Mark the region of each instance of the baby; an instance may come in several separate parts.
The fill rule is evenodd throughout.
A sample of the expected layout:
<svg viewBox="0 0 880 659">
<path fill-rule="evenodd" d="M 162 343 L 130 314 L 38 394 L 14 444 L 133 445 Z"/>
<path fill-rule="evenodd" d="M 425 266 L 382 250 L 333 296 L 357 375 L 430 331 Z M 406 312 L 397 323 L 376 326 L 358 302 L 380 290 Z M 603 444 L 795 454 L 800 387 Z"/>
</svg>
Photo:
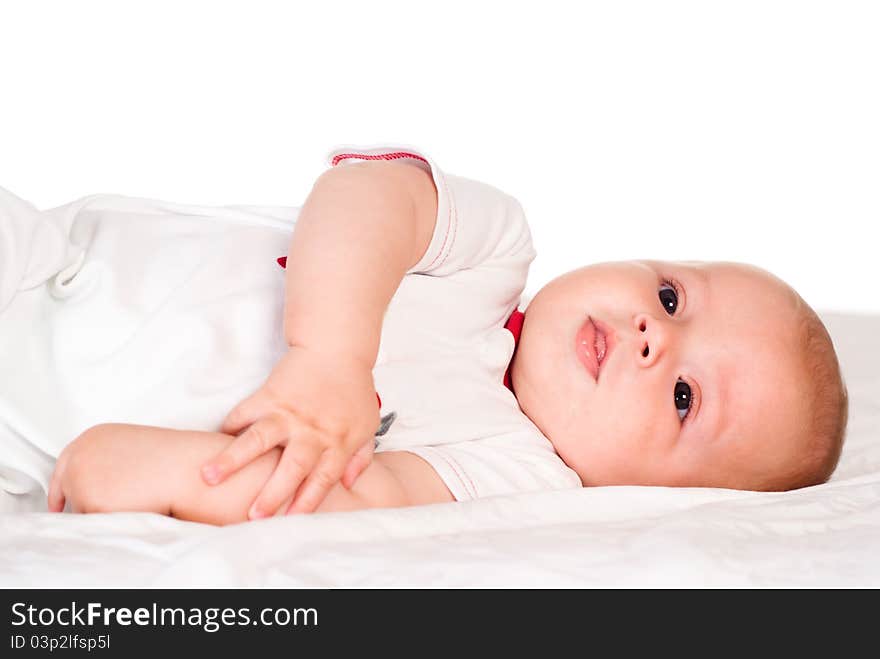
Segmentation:
<svg viewBox="0 0 880 659">
<path fill-rule="evenodd" d="M 85 431 L 60 454 L 49 488 L 49 510 L 86 512 L 149 511 L 220 525 L 289 512 L 333 511 L 438 503 L 511 493 L 599 485 L 707 487 L 779 491 L 819 484 L 830 478 L 840 456 L 847 419 L 847 395 L 831 339 L 817 315 L 786 283 L 756 267 L 732 263 L 638 261 L 596 264 L 568 272 L 542 287 L 522 313 L 517 308 L 535 250 L 518 202 L 492 186 L 444 174 L 428 155 L 413 147 L 336 148 L 299 214 L 286 261 L 284 335 L 288 347 L 261 388 L 232 410 L 218 433 L 118 423 L 100 424 Z"/>
</svg>

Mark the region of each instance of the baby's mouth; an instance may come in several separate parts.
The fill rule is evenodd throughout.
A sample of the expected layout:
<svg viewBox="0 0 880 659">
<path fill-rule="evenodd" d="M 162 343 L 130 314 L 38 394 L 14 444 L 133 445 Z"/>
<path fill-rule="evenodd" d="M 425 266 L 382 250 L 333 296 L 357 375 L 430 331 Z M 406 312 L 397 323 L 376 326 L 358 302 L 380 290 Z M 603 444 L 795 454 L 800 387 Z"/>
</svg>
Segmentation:
<svg viewBox="0 0 880 659">
<path fill-rule="evenodd" d="M 616 333 L 612 327 L 597 319 L 593 318 L 592 320 L 597 330 L 596 351 L 599 364 L 600 372 L 601 373 L 616 344 Z"/>
<path fill-rule="evenodd" d="M 597 383 L 603 366 L 613 348 L 615 341 L 615 333 L 609 326 L 588 315 L 586 320 L 577 332 L 575 340 L 575 350 L 579 360 Z"/>
<path fill-rule="evenodd" d="M 601 367 L 606 350 L 606 339 L 604 334 L 597 326 L 596 339 L 595 337 L 594 347 L 599 365 Z"/>
</svg>

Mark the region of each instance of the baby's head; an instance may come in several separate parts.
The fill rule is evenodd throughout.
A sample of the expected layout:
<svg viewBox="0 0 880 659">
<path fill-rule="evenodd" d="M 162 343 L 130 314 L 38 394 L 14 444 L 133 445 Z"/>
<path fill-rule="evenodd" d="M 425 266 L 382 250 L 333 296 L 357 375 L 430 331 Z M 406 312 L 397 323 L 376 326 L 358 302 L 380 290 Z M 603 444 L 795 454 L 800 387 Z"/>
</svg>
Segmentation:
<svg viewBox="0 0 880 659">
<path fill-rule="evenodd" d="M 847 394 L 831 339 L 816 313 L 783 281 L 757 267 L 732 263 L 634 261 L 597 264 L 571 271 L 546 284 L 529 303 L 510 374 L 520 408 L 551 441 L 560 457 L 578 473 L 584 485 L 659 485 L 780 491 L 826 482 L 835 468 L 841 451 L 848 412 Z"/>
</svg>

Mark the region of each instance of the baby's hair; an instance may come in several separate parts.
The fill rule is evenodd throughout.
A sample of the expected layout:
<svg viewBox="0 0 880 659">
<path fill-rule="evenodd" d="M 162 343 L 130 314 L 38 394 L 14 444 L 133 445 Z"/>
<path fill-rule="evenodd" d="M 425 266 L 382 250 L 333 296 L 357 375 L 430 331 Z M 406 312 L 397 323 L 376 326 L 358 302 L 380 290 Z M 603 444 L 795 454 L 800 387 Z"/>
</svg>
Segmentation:
<svg viewBox="0 0 880 659">
<path fill-rule="evenodd" d="M 796 489 L 827 482 L 837 466 L 844 442 L 848 418 L 848 394 L 832 340 L 824 324 L 816 313 L 795 291 L 797 320 L 793 344 L 799 352 L 805 388 L 808 396 L 809 411 L 798 430 L 805 434 L 805 442 L 801 445 L 802 459 L 792 462 L 792 469 L 769 482 L 762 489 L 777 491 Z"/>
</svg>

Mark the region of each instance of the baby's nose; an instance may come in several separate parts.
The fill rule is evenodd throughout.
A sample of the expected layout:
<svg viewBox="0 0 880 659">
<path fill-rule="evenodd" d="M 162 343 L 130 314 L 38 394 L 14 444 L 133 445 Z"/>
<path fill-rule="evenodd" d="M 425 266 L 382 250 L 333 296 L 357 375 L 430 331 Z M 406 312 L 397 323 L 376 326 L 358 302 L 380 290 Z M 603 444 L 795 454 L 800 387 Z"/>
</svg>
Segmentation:
<svg viewBox="0 0 880 659">
<path fill-rule="evenodd" d="M 636 337 L 635 346 L 639 353 L 638 359 L 641 366 L 648 367 L 655 363 L 667 348 L 668 335 L 662 322 L 646 313 L 634 315 L 633 324 L 636 330 Z"/>
</svg>

